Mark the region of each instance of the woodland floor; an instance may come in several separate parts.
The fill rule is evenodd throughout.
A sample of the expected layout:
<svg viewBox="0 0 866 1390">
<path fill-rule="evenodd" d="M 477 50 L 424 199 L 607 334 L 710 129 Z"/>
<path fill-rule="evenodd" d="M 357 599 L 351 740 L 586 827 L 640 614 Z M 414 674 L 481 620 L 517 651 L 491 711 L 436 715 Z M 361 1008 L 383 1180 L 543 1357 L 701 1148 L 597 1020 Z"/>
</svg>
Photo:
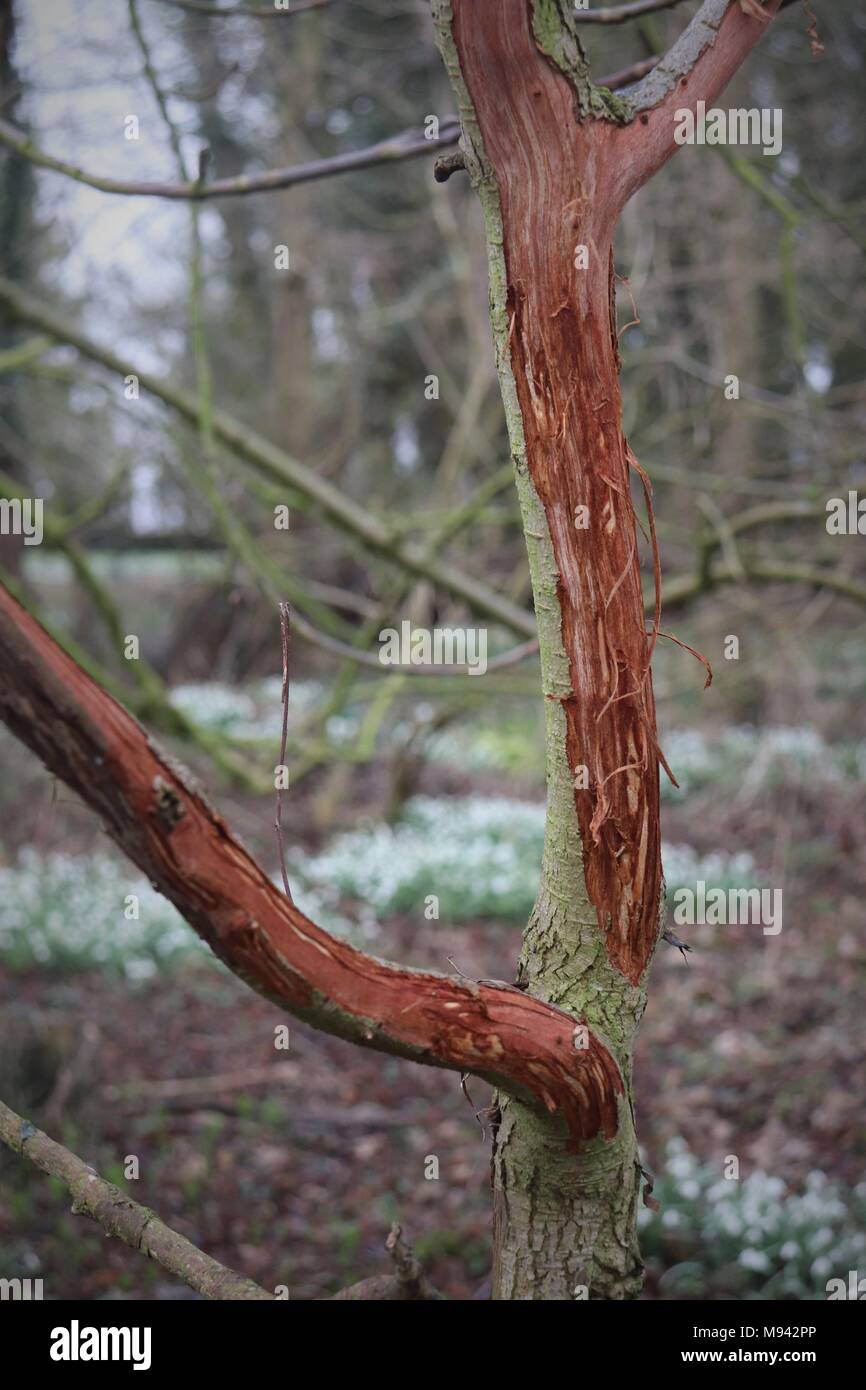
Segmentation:
<svg viewBox="0 0 866 1390">
<path fill-rule="evenodd" d="M 6 1099 L 116 1181 L 126 1154 L 138 1155 L 141 1175 L 129 1192 L 214 1256 L 269 1286 L 288 1284 L 292 1298 L 321 1298 L 386 1266 L 383 1243 L 392 1219 L 402 1221 L 433 1282 L 449 1297 L 467 1299 L 482 1289 L 489 1266 L 489 1147 L 455 1076 L 363 1051 L 292 1022 L 289 1052 L 274 1052 L 273 1029 L 287 1017 L 220 969 L 186 967 L 135 987 L 96 974 L 0 973 L 1 1078 Z M 866 891 L 866 867 L 850 828 L 863 821 L 863 789 L 829 800 L 801 789 L 779 789 L 799 852 L 790 856 L 785 903 L 808 902 L 808 911 L 789 908 L 781 936 L 764 938 L 756 928 L 719 928 L 711 942 L 697 936 L 688 962 L 666 945 L 656 958 L 637 1058 L 638 1121 L 648 1169 L 659 1171 L 668 1139 L 679 1135 L 699 1157 L 716 1162 L 735 1152 L 746 1172 L 763 1167 L 795 1188 L 816 1168 L 850 1188 L 864 1178 L 866 1142 L 858 1116 L 866 1083 L 866 1061 L 857 1003 L 866 965 L 866 945 L 855 933 Z M 161 1271 L 75 1215 L 60 1187 L 4 1152 L 0 1157 L 0 1242 L 5 1264 L 43 1275 L 52 1298 L 184 1297 Z M 483 922 L 453 928 L 401 918 L 384 923 L 375 953 L 448 971 L 451 955 L 463 974 L 512 979 L 519 930 Z M 680 807 L 665 812 L 666 834 L 703 846 L 760 843 L 778 822 L 766 798 L 745 808 L 707 800 L 705 821 Z M 238 800 L 227 812 L 240 826 L 261 816 Z M 490 1092 L 477 1080 L 468 1086 L 475 1106 L 486 1106 Z M 646 1296 L 658 1297 L 659 1263 L 650 1261 Z M 425 1179 L 425 1158 L 438 1157 L 439 1181 Z M 303 806 L 293 803 L 296 824 L 304 824 Z"/>
</svg>

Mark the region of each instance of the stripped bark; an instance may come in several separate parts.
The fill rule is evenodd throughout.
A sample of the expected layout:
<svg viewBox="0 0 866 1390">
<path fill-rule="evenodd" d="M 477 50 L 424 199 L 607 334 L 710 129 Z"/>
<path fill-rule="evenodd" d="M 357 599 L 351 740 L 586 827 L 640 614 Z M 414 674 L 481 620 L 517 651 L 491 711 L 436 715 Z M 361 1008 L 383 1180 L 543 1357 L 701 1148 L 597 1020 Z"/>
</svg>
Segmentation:
<svg viewBox="0 0 866 1390">
<path fill-rule="evenodd" d="M 660 854 L 658 749 L 650 667 L 659 615 L 646 633 L 630 475 L 638 466 L 622 433 L 612 241 L 624 202 L 674 153 L 674 110 L 716 97 L 766 26 L 723 0 L 707 0 L 678 43 L 641 83 L 620 97 L 593 86 L 568 0 L 504 0 L 489 6 L 466 0 L 431 0 L 439 42 L 459 105 L 464 161 L 484 210 L 490 275 L 491 322 L 530 559 L 548 715 L 548 808 L 542 884 L 524 939 L 520 976 L 530 990 L 604 1026 L 627 1084 L 616 1138 L 584 1146 L 576 1157 L 565 1154 L 560 1124 L 505 1098 L 494 1150 L 495 1299 L 627 1298 L 642 1285 L 635 1224 L 641 1174 L 634 1131 L 630 1084 L 632 1043 L 645 1005 L 644 979 L 660 934 L 664 896 Z"/>
<path fill-rule="evenodd" d="M 313 924 L 268 878 L 181 768 L 157 748 L 137 722 L 74 661 L 0 585 L 0 718 L 101 817 L 107 833 L 175 906 L 224 963 L 255 990 L 316 1027 L 361 1045 L 430 1065 L 473 1073 L 538 1108 L 560 1115 L 572 1142 L 615 1133 L 623 1080 L 601 1035 L 575 1033 L 585 1021 L 507 985 L 406 969 L 365 954 Z"/>
</svg>

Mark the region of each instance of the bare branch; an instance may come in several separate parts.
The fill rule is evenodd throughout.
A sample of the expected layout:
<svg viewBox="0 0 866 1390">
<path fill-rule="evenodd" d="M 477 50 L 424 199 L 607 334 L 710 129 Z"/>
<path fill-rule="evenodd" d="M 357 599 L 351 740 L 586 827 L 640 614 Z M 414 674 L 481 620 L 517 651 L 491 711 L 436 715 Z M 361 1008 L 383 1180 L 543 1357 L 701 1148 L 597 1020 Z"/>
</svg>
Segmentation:
<svg viewBox="0 0 866 1390">
<path fill-rule="evenodd" d="M 290 608 L 288 603 L 281 602 L 279 607 L 281 630 L 282 664 L 282 716 L 279 764 L 276 770 L 277 779 L 275 827 L 282 880 L 286 897 L 290 902 L 294 902 L 288 878 L 282 827 L 283 772 L 286 762 L 290 684 Z"/>
<path fill-rule="evenodd" d="M 55 158 L 35 145 L 29 136 L 4 119 L 0 119 L 0 143 L 37 166 L 59 173 L 96 190 L 122 196 L 149 196 L 167 199 L 202 201 L 223 197 L 273 191 L 351 171 L 426 155 L 456 143 L 460 132 L 456 118 L 447 117 L 440 124 L 440 135 L 428 139 L 421 130 L 409 129 L 362 149 L 301 164 L 228 179 L 179 182 L 150 181 L 134 182 L 114 179 L 89 172 L 69 162 Z"/>
<path fill-rule="evenodd" d="M 710 592 L 722 584 L 751 582 L 780 583 L 791 583 L 817 590 L 827 590 L 866 607 L 866 587 L 838 572 L 795 562 L 745 560 L 741 570 L 728 565 L 711 568 L 705 573 L 678 576 L 666 584 L 665 603 L 667 609 L 680 607 Z M 650 612 L 652 604 L 647 602 L 646 611 Z"/>
<path fill-rule="evenodd" d="M 207 1298 L 217 1300 L 273 1300 L 274 1296 L 252 1280 L 226 1267 L 196 1247 L 186 1238 L 163 1223 L 151 1210 L 135 1202 L 117 1187 L 100 1177 L 76 1155 L 53 1140 L 0 1101 L 0 1141 L 31 1162 L 43 1172 L 61 1181 L 73 1197 L 72 1213 L 88 1215 L 108 1233 L 153 1260 Z"/>
<path fill-rule="evenodd" d="M 271 6 L 238 4 L 229 7 L 207 2 L 207 0 L 161 0 L 159 2 L 184 11 L 209 17 L 228 18 L 251 18 L 258 19 L 291 18 L 298 14 L 321 8 L 329 4 L 331 0 L 291 0 L 290 8 L 277 8 L 272 2 Z"/>
<path fill-rule="evenodd" d="M 364 1046 L 426 1064 L 477 1075 L 506 1092 L 561 1117 L 572 1143 L 601 1134 L 614 1136 L 623 1081 L 615 1058 L 601 1037 L 584 1028 L 583 1020 L 514 987 L 407 969 L 368 955 L 319 928 L 281 893 L 175 763 L 162 754 L 137 723 L 63 651 L 5 589 L 0 586 L 0 718 L 99 815 L 108 834 L 171 902 L 229 968 L 257 991 L 315 1027 Z"/>
<path fill-rule="evenodd" d="M 333 1301 L 347 1300 L 354 1301 L 438 1301 L 443 1297 L 428 1281 L 408 1241 L 404 1239 L 401 1226 L 396 1223 L 391 1227 L 386 1243 L 386 1248 L 395 1266 L 395 1273 L 390 1276 L 375 1276 L 343 1289 L 333 1296 Z"/>
<path fill-rule="evenodd" d="M 394 566 L 425 578 L 522 637 L 533 639 L 538 635 L 534 615 L 448 562 L 429 555 L 425 548 L 396 538 L 390 528 L 333 485 L 244 424 L 222 410 L 214 410 L 212 422 L 214 437 L 267 479 L 304 494 L 334 524 Z M 166 403 L 194 425 L 199 421 L 199 405 L 195 395 L 144 370 L 94 341 L 38 299 L 10 281 L 0 278 L 0 299 L 19 320 L 36 325 L 119 376 L 137 376 L 141 388 Z"/>
<path fill-rule="evenodd" d="M 642 17 L 649 14 L 673 8 L 683 0 L 632 0 L 632 3 L 575 11 L 573 17 L 576 22 L 582 24 L 594 24 L 613 25 L 625 23 Z M 782 0 L 780 8 L 796 2 L 794 0 Z M 751 0 L 744 0 L 747 7 Z"/>
<path fill-rule="evenodd" d="M 133 182 L 102 176 L 55 157 L 38 147 L 28 134 L 0 117 L 0 143 L 34 165 L 63 175 L 79 183 L 106 193 L 129 197 L 148 196 L 166 199 L 200 201 L 279 190 L 342 173 L 420 157 L 457 144 L 460 133 L 457 117 L 447 116 L 440 121 L 438 137 L 429 138 L 419 129 L 411 128 L 362 149 L 300 164 L 227 179 L 176 182 L 154 181 Z M 615 73 L 599 78 L 598 85 L 614 90 L 634 82 L 649 72 L 657 60 L 648 58 Z"/>
<path fill-rule="evenodd" d="M 583 24 L 595 24 L 612 25 L 625 23 L 645 15 L 672 8 L 683 0 L 633 0 L 633 3 L 585 10 L 575 10 L 574 20 Z"/>
</svg>

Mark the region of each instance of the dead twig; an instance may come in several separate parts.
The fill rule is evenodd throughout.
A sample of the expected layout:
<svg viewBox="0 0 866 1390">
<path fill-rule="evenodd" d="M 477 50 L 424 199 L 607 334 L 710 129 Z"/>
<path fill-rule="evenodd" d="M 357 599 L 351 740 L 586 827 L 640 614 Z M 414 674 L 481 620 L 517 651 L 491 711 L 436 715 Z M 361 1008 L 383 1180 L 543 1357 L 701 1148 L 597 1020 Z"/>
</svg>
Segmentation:
<svg viewBox="0 0 866 1390">
<path fill-rule="evenodd" d="M 282 827 L 283 770 L 286 766 L 286 758 L 289 700 L 289 668 L 290 612 L 289 605 L 283 602 L 279 604 L 282 644 L 282 721 L 279 761 L 277 770 L 275 827 L 283 886 L 288 900 L 293 903 L 293 898 L 287 875 Z"/>
</svg>

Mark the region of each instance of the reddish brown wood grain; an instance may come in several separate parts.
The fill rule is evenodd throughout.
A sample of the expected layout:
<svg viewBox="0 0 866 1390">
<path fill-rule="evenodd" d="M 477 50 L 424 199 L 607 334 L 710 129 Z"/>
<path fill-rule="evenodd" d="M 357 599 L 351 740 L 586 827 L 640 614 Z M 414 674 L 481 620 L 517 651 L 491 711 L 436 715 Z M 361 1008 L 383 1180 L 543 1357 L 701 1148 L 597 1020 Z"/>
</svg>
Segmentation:
<svg viewBox="0 0 866 1390">
<path fill-rule="evenodd" d="M 546 514 L 558 571 L 563 643 L 570 663 L 572 695 L 564 701 L 569 765 L 588 772 L 588 786 L 575 789 L 587 887 L 613 964 L 635 984 L 643 976 L 658 934 L 662 883 L 659 817 L 659 754 L 650 664 L 653 644 L 646 631 L 630 474 L 634 461 L 622 432 L 612 239 L 625 200 L 674 152 L 674 109 L 717 95 L 765 27 L 732 6 L 690 73 L 657 107 L 626 126 L 593 117 L 577 120 L 574 90 L 565 76 L 540 52 L 531 28 L 532 0 L 452 0 L 452 34 L 487 156 L 498 185 L 503 223 L 511 361 L 522 417 L 528 467 Z M 587 248 L 588 268 L 576 268 L 577 248 Z M 588 526 L 575 524 L 582 508 L 588 509 Z"/>
<path fill-rule="evenodd" d="M 476 1074 L 563 1117 L 572 1141 L 615 1133 L 622 1081 L 616 1061 L 602 1039 L 590 1033 L 585 1048 L 575 1046 L 576 1018 L 517 989 L 402 968 L 364 953 L 321 929 L 284 897 L 180 769 L 155 746 L 137 722 L 72 660 L 0 585 L 0 718 L 100 816 L 111 838 L 177 908 L 226 965 L 259 992 L 315 1026 L 359 1044 L 428 1064 Z"/>
<path fill-rule="evenodd" d="M 488 156 L 499 184 L 504 229 L 512 362 L 522 412 L 528 467 L 547 516 L 558 570 L 563 639 L 571 670 L 573 695 L 564 702 L 569 766 L 588 768 L 589 786 L 574 792 L 583 845 L 586 887 L 605 934 L 610 959 L 633 980 L 639 980 L 656 939 L 661 882 L 658 773 L 654 708 L 627 453 L 622 431 L 616 331 L 612 316 L 612 237 L 618 212 L 610 163 L 617 128 L 597 120 L 577 123 L 571 85 L 537 49 L 531 30 L 527 0 L 506 0 L 491 6 L 456 0 L 453 32 Z M 576 248 L 587 247 L 588 269 L 575 268 Z M 574 519 L 587 507 L 589 525 L 581 530 Z"/>
</svg>

